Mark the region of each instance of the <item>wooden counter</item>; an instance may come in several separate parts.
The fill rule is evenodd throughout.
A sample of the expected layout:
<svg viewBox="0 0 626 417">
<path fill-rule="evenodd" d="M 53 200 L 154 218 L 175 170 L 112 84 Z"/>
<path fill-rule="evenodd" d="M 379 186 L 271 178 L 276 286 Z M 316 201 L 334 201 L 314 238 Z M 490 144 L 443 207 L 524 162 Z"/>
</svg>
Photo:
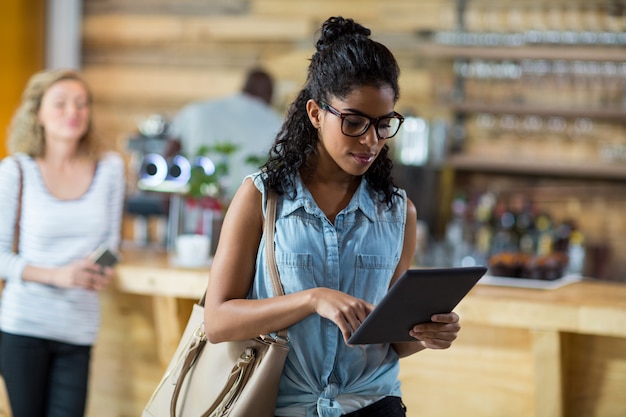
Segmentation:
<svg viewBox="0 0 626 417">
<path fill-rule="evenodd" d="M 117 268 L 117 288 L 122 291 L 131 293 L 175 298 L 194 299 L 199 300 L 206 289 L 209 275 L 209 268 L 184 268 L 173 265 L 166 252 L 161 249 L 153 249 L 149 250 L 124 250 L 121 257 L 121 261 Z"/>
<path fill-rule="evenodd" d="M 455 310 L 461 315 L 463 329 L 452 348 L 445 351 L 425 351 L 401 361 L 401 377 L 404 395 L 409 411 L 408 416 L 426 415 L 430 417 L 457 415 L 483 417 L 497 416 L 518 417 L 559 417 L 564 416 L 597 417 L 623 417 L 626 413 L 626 318 L 626 285 L 587 280 L 552 290 L 525 289 L 477 285 Z M 176 300 L 180 298 L 198 300 L 206 289 L 209 269 L 188 269 L 172 267 L 164 253 L 125 251 L 118 269 L 117 287 L 121 291 L 152 296 L 160 357 L 163 364 L 167 364 L 178 342 L 182 329 Z"/>
<path fill-rule="evenodd" d="M 164 367 L 168 364 L 174 353 L 187 320 L 179 310 L 179 299 L 194 300 L 199 301 L 207 287 L 209 272 L 209 268 L 184 268 L 173 266 L 167 254 L 161 248 L 152 250 L 127 250 L 123 251 L 120 263 L 117 267 L 117 273 L 116 286 L 119 291 L 152 297 L 152 303 L 155 327 L 157 350 L 160 361 Z"/>
<path fill-rule="evenodd" d="M 429 416 L 461 415 L 465 416 L 550 417 L 572 416 L 581 417 L 617 417 L 626 415 L 626 339 L 626 285 L 587 280 L 552 290 L 525 289 L 477 285 L 457 307 L 463 326 L 459 338 L 449 351 L 427 351 L 402 360 L 401 378 L 405 386 L 419 387 L 420 398 L 406 398 L 409 409 L 426 409 Z M 441 402 L 453 399 L 453 407 L 447 403 L 440 412 Z"/>
</svg>

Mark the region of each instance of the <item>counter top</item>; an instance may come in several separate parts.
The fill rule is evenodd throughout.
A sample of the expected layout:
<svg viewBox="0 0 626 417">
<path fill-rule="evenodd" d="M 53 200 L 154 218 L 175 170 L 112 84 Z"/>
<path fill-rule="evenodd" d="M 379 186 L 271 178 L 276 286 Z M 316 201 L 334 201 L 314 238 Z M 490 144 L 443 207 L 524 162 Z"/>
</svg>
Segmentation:
<svg viewBox="0 0 626 417">
<path fill-rule="evenodd" d="M 521 327 L 542 330 L 554 330 L 598 335 L 626 337 L 626 284 L 587 279 L 569 284 L 555 289 L 531 289 L 477 285 L 459 305 L 456 310 L 464 321 L 509 327 Z"/>
<path fill-rule="evenodd" d="M 533 289 L 478 285 L 473 288 L 465 299 L 456 308 L 463 321 L 507 327 L 522 327 L 543 330 L 554 330 L 610 336 L 626 337 L 626 284 L 592 280 L 577 281 L 556 289 Z M 164 250 L 125 250 L 122 254 L 122 260 L 117 269 L 117 288 L 122 291 L 139 294 L 191 299 L 199 299 L 205 291 L 209 274 L 209 268 L 190 269 L 173 266 Z"/>
<path fill-rule="evenodd" d="M 162 296 L 189 299 L 200 299 L 206 289 L 209 275 L 209 268 L 185 268 L 174 265 L 166 251 L 160 248 L 136 248 L 122 250 L 121 261 L 117 267 L 117 273 L 116 286 L 120 291 L 137 294 Z"/>
</svg>

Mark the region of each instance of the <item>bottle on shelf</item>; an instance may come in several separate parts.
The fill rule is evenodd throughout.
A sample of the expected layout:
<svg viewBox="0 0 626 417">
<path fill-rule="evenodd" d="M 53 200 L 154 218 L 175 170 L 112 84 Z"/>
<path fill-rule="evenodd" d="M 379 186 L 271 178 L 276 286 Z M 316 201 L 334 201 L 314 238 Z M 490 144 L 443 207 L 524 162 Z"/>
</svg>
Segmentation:
<svg viewBox="0 0 626 417">
<path fill-rule="evenodd" d="M 568 265 L 566 271 L 568 275 L 575 275 L 580 276 L 584 274 L 585 258 L 584 235 L 578 230 L 573 230 L 570 236 L 568 248 Z"/>
<path fill-rule="evenodd" d="M 466 238 L 466 225 L 465 218 L 467 205 L 465 198 L 461 196 L 457 196 L 453 201 L 451 209 L 452 211 L 452 217 L 447 225 L 445 235 L 445 240 L 451 251 L 451 258 L 450 263 L 454 266 L 460 265 L 463 258 L 468 252 L 469 248 Z"/>
<path fill-rule="evenodd" d="M 538 216 L 536 221 L 537 237 L 536 256 L 546 256 L 553 252 L 554 237 L 551 218 L 545 213 L 543 213 Z"/>
</svg>

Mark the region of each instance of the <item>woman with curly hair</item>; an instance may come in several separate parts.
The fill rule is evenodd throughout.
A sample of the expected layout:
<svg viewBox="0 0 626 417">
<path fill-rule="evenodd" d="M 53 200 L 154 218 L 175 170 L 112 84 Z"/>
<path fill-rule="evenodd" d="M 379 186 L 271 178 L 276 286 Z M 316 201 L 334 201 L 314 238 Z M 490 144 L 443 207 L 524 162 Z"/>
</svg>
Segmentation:
<svg viewBox="0 0 626 417">
<path fill-rule="evenodd" d="M 404 191 L 395 186 L 392 179 L 388 143 L 399 130 L 404 118 L 393 109 L 399 95 L 399 67 L 392 53 L 383 45 L 370 39 L 370 30 L 351 20 L 333 16 L 323 23 L 304 87 L 289 108 L 285 123 L 276 138 L 267 162 L 258 173 L 247 178 L 237 192 L 226 214 L 208 285 L 205 306 L 205 326 L 209 342 L 240 340 L 287 328 L 290 350 L 283 372 L 276 405 L 275 416 L 305 417 L 320 416 L 405 416 L 398 375 L 399 358 L 426 349 L 446 349 L 454 341 L 460 328 L 456 313 L 434 315 L 431 323 L 416 325 L 409 332 L 415 342 L 352 346 L 347 342 L 350 336 L 410 264 L 416 245 L 416 209 Z M 264 253 L 263 219 L 269 190 L 278 195 L 275 232 L 275 255 L 285 295 L 274 298 Z"/>
</svg>

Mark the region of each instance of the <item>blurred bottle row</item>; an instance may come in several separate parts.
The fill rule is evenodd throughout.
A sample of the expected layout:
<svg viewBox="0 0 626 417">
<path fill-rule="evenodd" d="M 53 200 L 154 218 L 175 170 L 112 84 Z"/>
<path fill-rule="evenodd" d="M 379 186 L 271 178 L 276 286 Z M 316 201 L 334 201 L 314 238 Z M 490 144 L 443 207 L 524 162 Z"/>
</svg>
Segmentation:
<svg viewBox="0 0 626 417">
<path fill-rule="evenodd" d="M 485 157 L 552 162 L 559 164 L 595 163 L 624 164 L 626 160 L 626 126 L 618 122 L 593 120 L 587 117 L 571 117 L 505 114 L 477 113 L 465 121 L 465 152 L 469 154 L 479 154 Z"/>
<path fill-rule="evenodd" d="M 518 61 L 473 59 L 468 61 L 457 61 L 454 66 L 454 74 L 464 80 L 465 100 L 487 103 L 495 102 L 508 104 L 554 106 L 562 108 L 595 108 L 626 109 L 626 62 L 523 60 Z"/>
<path fill-rule="evenodd" d="M 598 45 L 626 45 L 626 0 L 562 0 L 558 1 L 520 0 L 513 3 L 499 0 L 449 0 L 442 10 L 442 25 L 444 29 L 436 34 L 435 39 L 438 43 L 461 45 L 512 46 L 528 44 L 575 44 Z M 460 25 L 457 15 L 460 8 L 462 17 Z"/>
</svg>

